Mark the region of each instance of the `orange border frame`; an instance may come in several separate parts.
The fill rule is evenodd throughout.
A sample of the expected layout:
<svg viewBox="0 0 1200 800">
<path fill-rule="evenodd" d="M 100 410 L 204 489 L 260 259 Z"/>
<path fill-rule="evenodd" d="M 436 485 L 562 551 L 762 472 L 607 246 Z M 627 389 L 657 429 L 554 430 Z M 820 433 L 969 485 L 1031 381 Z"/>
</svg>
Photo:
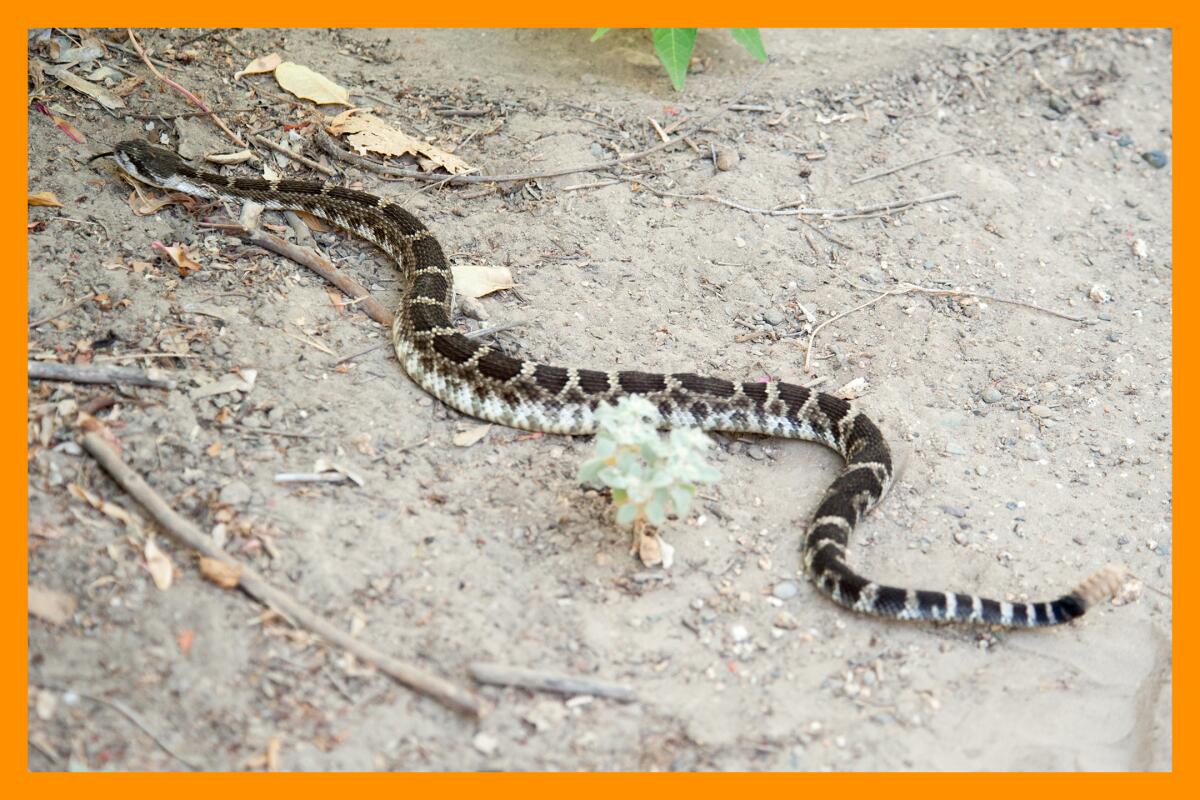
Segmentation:
<svg viewBox="0 0 1200 800">
<path fill-rule="evenodd" d="M 1151 10 L 1112 0 L 1015 1 L 995 9 L 982 3 L 936 2 L 917 9 L 910 4 L 869 0 L 844 7 L 815 7 L 765 0 L 745 20 L 734 6 L 712 0 L 642 2 L 608 0 L 585 9 L 539 0 L 515 8 L 506 3 L 460 0 L 452 4 L 395 4 L 394 11 L 339 6 L 332 12 L 319 0 L 295 0 L 197 11 L 169 0 L 122 0 L 117 4 L 60 0 L 47 10 L 19 8 L 4 27 L 0 58 L 4 62 L 3 107 L 15 112 L 26 103 L 17 79 L 26 72 L 27 28 L 51 24 L 102 27 L 131 24 L 141 27 L 187 26 L 276 27 L 282 18 L 291 26 L 368 26 L 591 27 L 598 24 L 632 27 L 682 22 L 717 27 L 756 24 L 761 27 L 822 26 L 1058 26 L 1169 27 L 1173 29 L 1176 76 L 1172 154 L 1175 183 L 1175 209 L 1191 207 L 1197 193 L 1190 179 L 1192 104 L 1191 88 L 1197 77 L 1189 48 L 1191 19 L 1166 1 Z M 985 781 L 974 775 L 692 775 L 658 776 L 633 774 L 579 775 L 386 775 L 208 774 L 182 777 L 172 774 L 73 775 L 27 772 L 27 712 L 27 537 L 22 538 L 19 552 L 1 560 L 4 580 L 0 581 L 13 637 L 0 666 L 4 699 L 0 767 L 8 785 L 24 796 L 64 797 L 81 792 L 97 797 L 170 792 L 172 797 L 210 797 L 214 791 L 287 793 L 288 797 L 322 796 L 348 782 L 364 796 L 404 790 L 420 795 L 445 792 L 506 797 L 556 796 L 568 791 L 575 797 L 611 798 L 615 792 L 685 791 L 692 795 L 724 797 L 735 788 L 741 792 L 824 791 L 935 797 L 1011 798 L 1014 793 L 1152 793 L 1158 797 L 1182 794 L 1190 783 L 1191 740 L 1177 734 L 1193 719 L 1187 693 L 1193 648 L 1189 636 L 1173 636 L 1174 658 L 1184 676 L 1183 691 L 1173 698 L 1173 762 L 1182 768 L 1164 775 L 998 775 Z M 25 420 L 27 385 L 19 358 L 27 352 L 27 293 L 13 288 L 0 295 L 0 332 L 3 457 L 0 504 L 24 513 L 14 526 L 20 530 L 28 525 Z M 20 146 L 27 154 L 27 124 L 3 129 L 6 157 L 0 163 L 8 190 L 0 200 L 13 215 L 4 227 L 4 252 L 22 252 L 28 265 L 27 233 L 15 223 L 28 217 L 15 186 L 28 185 L 27 163 L 13 157 Z M 1173 332 L 1173 350 L 1188 358 L 1200 342 L 1195 319 L 1187 316 Z M 1183 259 L 1184 271 L 1174 285 L 1186 298 L 1196 298 L 1196 276 L 1190 259 Z M 1195 425 L 1185 412 L 1175 433 L 1188 452 L 1195 441 Z M 1190 370 L 1177 371 L 1173 397 L 1200 389 Z M 1194 601 L 1185 591 L 1175 603 L 1175 618 L 1197 619 Z M 1190 541 L 1186 536 L 1174 549 L 1176 562 L 1195 563 Z M 1195 252 L 1188 228 L 1174 239 L 1177 253 Z M 1174 530 L 1189 530 L 1194 516 L 1186 504 Z M 1182 470 L 1176 476 L 1185 490 L 1195 490 L 1194 475 Z"/>
</svg>

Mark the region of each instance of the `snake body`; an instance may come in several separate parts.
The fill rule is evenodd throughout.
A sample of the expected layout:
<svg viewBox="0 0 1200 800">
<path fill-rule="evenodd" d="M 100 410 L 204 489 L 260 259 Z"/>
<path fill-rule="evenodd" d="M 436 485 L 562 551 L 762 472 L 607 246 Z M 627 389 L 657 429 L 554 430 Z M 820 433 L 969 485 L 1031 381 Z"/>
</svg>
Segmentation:
<svg viewBox="0 0 1200 800">
<path fill-rule="evenodd" d="M 145 182 L 205 199 L 254 200 L 270 210 L 302 210 L 372 242 L 401 267 L 404 291 L 391 334 L 397 356 L 408 375 L 426 391 L 462 413 L 515 428 L 561 434 L 594 434 L 597 407 L 639 394 L 659 409 L 662 427 L 695 426 L 706 430 L 759 434 L 817 442 L 837 451 L 846 465 L 824 495 L 802 539 L 803 565 L 814 585 L 837 604 L 865 615 L 902 620 L 930 620 L 1021 627 L 1049 626 L 1068 622 L 1114 593 L 1120 585 L 1120 570 L 1107 566 L 1058 599 L 1034 603 L 997 601 L 972 594 L 908 589 L 880 584 L 857 573 L 845 560 L 852 528 L 881 500 L 894 478 L 891 451 L 876 425 L 849 400 L 786 382 L 739 382 L 687 373 L 664 374 L 636 371 L 605 371 L 556 366 L 510 356 L 496 347 L 464 337 L 451 323 L 452 273 L 437 239 L 418 219 L 389 199 L 335 185 L 312 182 L 231 177 L 196 170 L 170 151 L 139 141 L 119 143 L 112 154 L 123 171 Z"/>
</svg>

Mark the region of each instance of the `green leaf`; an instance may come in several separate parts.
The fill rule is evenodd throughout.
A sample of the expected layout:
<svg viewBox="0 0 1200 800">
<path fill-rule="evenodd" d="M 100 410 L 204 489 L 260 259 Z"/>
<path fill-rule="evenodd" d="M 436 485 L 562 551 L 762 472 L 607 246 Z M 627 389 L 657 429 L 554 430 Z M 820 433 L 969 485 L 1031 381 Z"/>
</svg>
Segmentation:
<svg viewBox="0 0 1200 800">
<path fill-rule="evenodd" d="M 651 29 L 656 54 L 666 69 L 674 88 L 678 91 L 682 90 L 696 39 L 697 29 L 669 28 L 667 29 Z"/>
<path fill-rule="evenodd" d="M 760 61 L 765 62 L 769 59 L 762 43 L 759 31 L 755 28 L 736 29 L 731 29 L 731 33 L 734 39 L 745 47 L 745 48 L 752 56 Z"/>
<path fill-rule="evenodd" d="M 612 28 L 597 28 L 589 41 L 596 42 L 606 34 Z"/>
</svg>

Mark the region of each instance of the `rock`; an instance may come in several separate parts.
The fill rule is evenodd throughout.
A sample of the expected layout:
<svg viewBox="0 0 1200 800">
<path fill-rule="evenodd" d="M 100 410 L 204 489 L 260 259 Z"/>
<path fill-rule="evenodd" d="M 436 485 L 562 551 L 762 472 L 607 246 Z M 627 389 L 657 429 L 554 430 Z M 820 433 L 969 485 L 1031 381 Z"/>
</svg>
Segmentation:
<svg viewBox="0 0 1200 800">
<path fill-rule="evenodd" d="M 1058 95 L 1051 95 L 1048 101 L 1049 107 L 1059 114 L 1065 114 L 1071 109 L 1071 104 L 1064 98 Z"/>
<path fill-rule="evenodd" d="M 739 643 L 745 641 L 750 638 L 750 633 L 746 627 L 740 623 L 738 624 L 734 624 L 730 629 L 730 634 L 734 641 Z"/>
<path fill-rule="evenodd" d="M 985 403 L 992 404 L 1000 401 L 1004 398 L 1002 394 L 996 387 L 989 387 L 981 393 L 981 398 Z"/>
<path fill-rule="evenodd" d="M 771 309 L 763 313 L 763 320 L 772 326 L 776 326 L 782 324 L 786 321 L 786 317 L 782 312 L 777 309 Z"/>
<path fill-rule="evenodd" d="M 798 626 L 798 622 L 793 615 L 785 611 L 781 611 L 776 617 L 773 623 L 774 627 L 786 630 L 795 630 Z"/>
<path fill-rule="evenodd" d="M 798 587 L 794 581 L 782 581 L 773 588 L 772 594 L 778 599 L 785 600 L 795 597 L 798 593 Z"/>
<path fill-rule="evenodd" d="M 1035 404 L 1029 407 L 1030 413 L 1038 417 L 1043 419 L 1052 417 L 1054 412 L 1049 408 L 1047 406 L 1039 404 Z"/>
<path fill-rule="evenodd" d="M 251 489 L 245 482 L 236 479 L 225 485 L 220 491 L 219 496 L 219 501 L 224 504 L 231 505 L 245 505 L 251 498 Z"/>
<path fill-rule="evenodd" d="M 967 455 L 967 451 L 965 447 L 956 440 L 947 441 L 944 449 L 946 453 L 953 455 Z"/>
<path fill-rule="evenodd" d="M 740 160 L 740 157 L 736 150 L 728 149 L 723 149 L 717 152 L 716 161 L 716 166 L 719 171 L 729 171 L 735 168 Z"/>
<path fill-rule="evenodd" d="M 954 517 L 959 518 L 964 518 L 967 514 L 966 510 L 956 506 L 945 505 L 941 507 L 944 512 Z"/>
<path fill-rule="evenodd" d="M 1166 166 L 1167 162 L 1167 157 L 1161 150 L 1151 150 L 1142 153 L 1142 158 L 1155 169 L 1160 169 Z"/>
<path fill-rule="evenodd" d="M 1122 147 L 1129 147 L 1132 143 L 1132 137 L 1127 133 L 1122 133 L 1119 137 L 1117 141 L 1118 145 Z"/>
<path fill-rule="evenodd" d="M 472 743 L 475 749 L 487 756 L 491 756 L 496 752 L 498 745 L 498 741 L 492 736 L 483 732 L 479 732 L 473 739 Z"/>
</svg>

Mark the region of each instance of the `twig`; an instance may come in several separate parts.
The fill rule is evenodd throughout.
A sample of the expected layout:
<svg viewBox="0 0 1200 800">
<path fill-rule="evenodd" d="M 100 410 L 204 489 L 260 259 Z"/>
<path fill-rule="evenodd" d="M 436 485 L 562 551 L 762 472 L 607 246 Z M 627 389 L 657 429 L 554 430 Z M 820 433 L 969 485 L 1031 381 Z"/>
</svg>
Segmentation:
<svg viewBox="0 0 1200 800">
<path fill-rule="evenodd" d="M 41 325 L 49 322 L 82 306 L 96 297 L 94 293 L 81 298 L 70 304 L 46 316 L 28 324 L 28 328 L 35 328 Z"/>
<path fill-rule="evenodd" d="M 390 329 L 394 321 L 394 314 L 371 296 L 366 288 L 342 272 L 331 262 L 308 249 L 299 247 L 277 236 L 258 230 L 249 231 L 236 224 L 202 224 L 203 227 L 218 229 L 252 244 L 274 252 L 310 269 L 323 277 L 356 302 L 360 302 L 364 311 L 369 317 Z"/>
<path fill-rule="evenodd" d="M 653 117 L 646 117 L 656 132 L 662 142 L 665 143 L 670 140 L 669 138 L 660 125 Z"/>
<path fill-rule="evenodd" d="M 528 689 L 570 695 L 591 695 L 629 702 L 637 699 L 635 691 L 631 686 L 616 683 L 492 663 L 476 662 L 468 666 L 473 678 L 481 683 L 505 686 L 517 686 Z"/>
<path fill-rule="evenodd" d="M 384 347 L 388 346 L 391 342 L 385 341 L 376 344 L 368 348 L 341 358 L 331 363 L 329 368 L 335 368 L 345 363 L 364 355 L 368 354 Z"/>
<path fill-rule="evenodd" d="M 152 378 L 140 369 L 89 365 L 74 365 L 50 362 L 28 361 L 28 376 L 32 379 L 49 380 L 93 384 L 135 385 L 172 390 L 177 386 L 175 380 L 160 378 Z"/>
<path fill-rule="evenodd" d="M 829 324 L 869 306 L 887 297 L 908 294 L 925 294 L 933 296 L 952 296 L 973 297 L 983 300 L 1022 307 L 1048 314 L 1066 320 L 1076 322 L 1085 322 L 1083 318 L 1062 313 L 1031 303 L 1014 299 L 1002 298 L 975 292 L 951 289 L 937 289 L 910 284 L 903 284 L 890 290 L 879 290 L 866 287 L 856 287 L 879 293 L 877 297 L 839 314 L 817 325 L 810 333 L 803 366 L 805 370 L 809 369 L 811 354 L 817 333 Z"/>
<path fill-rule="evenodd" d="M 434 699 L 450 708 L 479 718 L 486 712 L 485 705 L 470 692 L 411 664 L 395 658 L 356 638 L 305 607 L 288 594 L 272 585 L 253 569 L 232 558 L 215 546 L 201 530 L 170 507 L 136 472 L 126 465 L 100 432 L 86 432 L 83 438 L 83 446 L 122 488 L 143 506 L 166 533 L 180 543 L 234 570 L 238 576 L 238 586 L 250 595 L 302 627 L 370 663 L 399 682 Z"/>
<path fill-rule="evenodd" d="M 342 473 L 334 472 L 312 473 L 277 473 L 274 477 L 274 481 L 281 484 L 292 483 L 337 483 L 350 482 L 350 478 Z"/>
<path fill-rule="evenodd" d="M 937 159 L 954 155 L 967 150 L 968 148 L 964 146 L 952 151 L 937 154 L 913 161 L 902 164 L 892 168 L 863 176 L 850 181 L 850 185 L 854 185 L 888 175 L 915 166 L 929 162 Z"/>
<path fill-rule="evenodd" d="M 106 706 L 122 715 L 153 740 L 158 747 L 192 771 L 201 771 L 203 768 L 173 750 L 137 713 L 120 701 L 108 699 L 101 696 L 88 693 L 72 687 L 61 686 L 40 681 L 34 681 L 45 688 L 64 693 L 70 692 L 96 703 Z"/>
<path fill-rule="evenodd" d="M 512 321 L 467 332 L 463 335 L 467 338 L 477 338 L 488 335 L 519 327 L 525 323 L 522 321 Z"/>
<path fill-rule="evenodd" d="M 454 185 L 494 182 L 519 182 L 557 177 L 569 174 L 607 169 L 639 160 L 683 141 L 685 134 L 681 134 L 644 150 L 613 159 L 538 173 L 499 175 L 462 175 L 446 176 L 383 166 L 369 161 L 374 166 L 365 168 L 391 175 L 425 181 L 442 181 Z M 763 64 L 751 77 L 732 100 L 712 114 L 690 128 L 689 133 L 702 129 L 734 105 L 744 96 L 767 65 Z M 349 154 L 324 131 L 318 128 L 315 139 L 319 147 L 335 157 L 364 165 L 346 158 Z"/>
<path fill-rule="evenodd" d="M 285 147 L 266 138 L 256 134 L 252 134 L 250 138 L 255 142 L 274 150 L 297 162 L 309 167 L 331 177 L 336 177 L 337 173 L 331 168 L 293 152 Z"/>
<path fill-rule="evenodd" d="M 244 148 L 248 145 L 225 124 L 223 120 L 214 112 L 197 96 L 176 82 L 166 77 L 156 68 L 131 29 L 127 29 L 129 39 L 147 66 L 158 79 L 182 94 L 200 109 L 206 112 L 211 119 L 239 146 Z"/>
</svg>

